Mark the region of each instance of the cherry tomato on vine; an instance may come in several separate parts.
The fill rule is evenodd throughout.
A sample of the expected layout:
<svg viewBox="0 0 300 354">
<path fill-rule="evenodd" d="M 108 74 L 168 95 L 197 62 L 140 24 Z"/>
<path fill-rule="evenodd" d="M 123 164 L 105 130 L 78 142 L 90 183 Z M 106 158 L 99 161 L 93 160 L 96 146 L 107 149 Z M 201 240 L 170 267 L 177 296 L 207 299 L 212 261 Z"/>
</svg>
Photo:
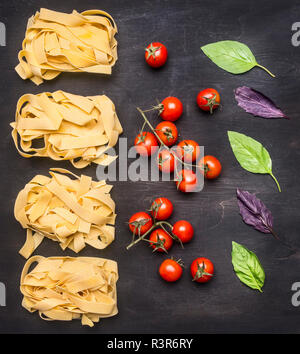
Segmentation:
<svg viewBox="0 0 300 354">
<path fill-rule="evenodd" d="M 135 140 L 134 144 L 137 152 L 142 156 L 150 156 L 155 153 L 158 149 L 158 143 L 157 139 L 153 133 L 149 132 L 141 132 L 143 133 L 139 133 L 135 139 Z"/>
<path fill-rule="evenodd" d="M 177 156 L 183 161 L 187 163 L 191 163 L 197 160 L 200 154 L 200 148 L 198 143 L 193 140 L 182 140 L 177 146 Z"/>
<path fill-rule="evenodd" d="M 173 226 L 172 233 L 175 234 L 182 243 L 185 243 L 190 242 L 194 235 L 194 231 L 193 227 L 189 222 L 184 220 L 179 220 L 181 221 L 177 221 Z"/>
<path fill-rule="evenodd" d="M 133 234 L 140 236 L 144 234 L 152 227 L 153 223 L 151 216 L 145 212 L 138 212 L 134 214 L 130 217 L 129 224 L 129 228 Z"/>
<path fill-rule="evenodd" d="M 209 88 L 208 87 L 207 89 L 200 91 L 197 96 L 197 103 L 200 108 L 204 111 L 208 111 L 212 114 L 215 109 L 220 105 L 220 97 L 219 93 L 215 89 Z"/>
<path fill-rule="evenodd" d="M 152 217 L 157 220 L 167 220 L 171 215 L 173 211 L 173 205 L 171 201 L 169 199 L 161 197 L 162 198 L 156 198 L 153 202 L 150 209 Z"/>
<path fill-rule="evenodd" d="M 213 277 L 214 271 L 214 267 L 212 262 L 208 259 L 203 257 L 199 257 L 193 261 L 190 268 L 192 277 L 194 282 L 195 281 L 200 283 L 204 283 L 207 282 Z"/>
<path fill-rule="evenodd" d="M 175 261 L 175 260 L 171 258 L 172 259 L 167 259 L 162 262 L 159 268 L 159 273 L 162 278 L 163 279 L 168 282 L 174 282 L 181 278 L 183 272 L 182 265 L 183 267 L 183 263 L 180 261 L 182 260 Z"/>
<path fill-rule="evenodd" d="M 158 228 L 152 232 L 149 238 L 150 242 L 150 246 L 152 247 L 154 251 L 163 252 L 167 252 L 171 248 L 173 244 L 173 240 L 171 236 L 165 231 L 161 228 Z"/>
<path fill-rule="evenodd" d="M 183 111 L 183 107 L 182 103 L 178 98 L 170 96 L 170 97 L 165 98 L 158 107 L 159 107 L 160 116 L 163 120 L 172 122 L 178 120 L 180 116 L 181 116 Z"/>
<path fill-rule="evenodd" d="M 202 174 L 203 174 L 206 179 L 214 179 L 218 177 L 220 175 L 222 168 L 220 161 L 215 157 L 210 155 L 203 156 L 200 160 L 198 165 Z"/>
<path fill-rule="evenodd" d="M 167 48 L 162 43 L 158 42 L 153 42 L 149 44 L 145 50 L 145 58 L 148 65 L 154 68 L 158 68 L 164 65 L 167 60 L 168 54 Z"/>
<path fill-rule="evenodd" d="M 177 188 L 178 189 L 183 192 L 192 192 L 196 190 L 198 184 L 197 175 L 191 170 L 183 169 L 183 170 L 179 172 L 176 182 Z"/>
<path fill-rule="evenodd" d="M 157 157 L 157 162 L 159 170 L 163 172 L 164 173 L 171 173 L 174 171 L 176 160 L 175 162 L 174 152 L 171 151 L 167 149 L 161 149 Z"/>
<path fill-rule="evenodd" d="M 169 147 L 175 144 L 177 140 L 178 136 L 178 131 L 176 126 L 174 123 L 167 121 L 163 121 L 156 126 L 155 130 L 157 134 L 165 145 Z"/>
</svg>

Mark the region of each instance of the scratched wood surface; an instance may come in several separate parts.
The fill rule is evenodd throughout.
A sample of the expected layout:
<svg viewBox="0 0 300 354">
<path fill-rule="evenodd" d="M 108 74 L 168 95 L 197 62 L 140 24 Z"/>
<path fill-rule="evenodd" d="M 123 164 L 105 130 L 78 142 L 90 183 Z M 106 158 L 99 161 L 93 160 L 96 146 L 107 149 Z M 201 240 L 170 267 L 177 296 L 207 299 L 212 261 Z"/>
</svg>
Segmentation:
<svg viewBox="0 0 300 354">
<path fill-rule="evenodd" d="M 0 333 L 223 333 L 300 332 L 299 309 L 291 305 L 291 285 L 300 279 L 300 258 L 270 236 L 264 235 L 245 225 L 239 215 L 234 190 L 239 187 L 255 193 L 264 201 L 274 215 L 275 229 L 281 238 L 299 247 L 299 171 L 300 159 L 299 122 L 300 49 L 291 45 L 291 25 L 299 20 L 300 6 L 296 1 L 244 1 L 169 1 L 119 0 L 51 1 L 52 10 L 70 12 L 74 7 L 79 11 L 101 7 L 115 18 L 119 28 L 119 59 L 110 77 L 85 74 L 62 74 L 58 78 L 39 87 L 30 82 L 23 82 L 14 71 L 27 20 L 39 7 L 48 7 L 49 1 L 41 0 L 2 0 L 0 4 L 0 19 L 7 27 L 7 47 L 0 47 L 1 92 L 0 147 L 1 198 L 0 205 L 0 279 L 7 287 L 7 307 L 0 307 Z M 48 168 L 56 166 L 74 170 L 69 163 L 56 163 L 47 159 L 24 159 L 18 155 L 12 142 L 9 124 L 14 118 L 16 102 L 21 94 L 54 91 L 58 89 L 84 95 L 107 94 L 114 101 L 128 141 L 131 145 L 141 123 L 135 106 L 148 107 L 158 100 L 170 95 L 178 96 L 184 102 L 184 114 L 178 123 L 181 136 L 197 140 L 205 148 L 205 152 L 219 157 L 223 165 L 223 175 L 214 182 L 207 183 L 201 193 L 186 195 L 178 193 L 172 182 L 115 182 L 113 192 L 118 211 L 116 241 L 102 253 L 87 246 L 79 255 L 107 257 L 118 261 L 120 274 L 118 286 L 118 299 L 119 313 L 116 317 L 104 320 L 92 329 L 81 326 L 79 322 L 66 323 L 41 321 L 37 314 L 30 314 L 20 306 L 22 298 L 18 286 L 24 259 L 17 254 L 25 239 L 25 232 L 15 220 L 13 214 L 14 201 L 19 190 L 37 173 L 47 174 Z M 172 221 L 183 218 L 190 220 L 196 229 L 195 240 L 182 251 L 177 245 L 172 250 L 171 254 L 184 260 L 187 267 L 181 280 L 175 284 L 164 283 L 157 274 L 157 269 L 163 257 L 150 251 L 143 243 L 130 251 L 124 250 L 130 239 L 126 223 L 133 212 L 147 209 L 152 198 L 164 195 L 174 201 L 175 211 Z M 277 75 L 274 80 L 258 67 L 243 75 L 234 76 L 216 67 L 200 50 L 200 45 L 224 39 L 238 40 L 247 44 L 252 50 L 258 61 Z M 226 134 L 227 130 L 236 130 L 259 140 L 269 151 L 273 161 L 274 171 L 282 187 L 282 193 L 278 192 L 274 183 L 269 176 L 251 174 L 240 168 L 231 151 Z M 231 240 L 239 242 L 256 253 L 266 271 L 266 282 L 262 294 L 252 290 L 240 283 L 233 271 L 231 263 Z M 291 120 L 266 120 L 252 117 L 240 109 L 235 102 L 232 90 L 241 85 L 250 86 L 265 93 L 281 107 Z M 196 256 L 206 256 L 214 262 L 216 271 L 214 280 L 205 285 L 192 283 L 189 273 L 189 264 Z M 147 67 L 143 58 L 143 49 L 149 42 L 157 40 L 165 43 L 169 51 L 169 59 L 166 67 L 156 71 Z M 207 87 L 215 87 L 222 95 L 222 108 L 211 117 L 199 111 L 195 103 L 196 92 Z M 36 253 L 46 256 L 75 255 L 70 251 L 63 253 L 57 243 L 45 240 Z M 84 170 L 86 174 L 96 178 L 96 170 L 94 165 Z"/>
</svg>

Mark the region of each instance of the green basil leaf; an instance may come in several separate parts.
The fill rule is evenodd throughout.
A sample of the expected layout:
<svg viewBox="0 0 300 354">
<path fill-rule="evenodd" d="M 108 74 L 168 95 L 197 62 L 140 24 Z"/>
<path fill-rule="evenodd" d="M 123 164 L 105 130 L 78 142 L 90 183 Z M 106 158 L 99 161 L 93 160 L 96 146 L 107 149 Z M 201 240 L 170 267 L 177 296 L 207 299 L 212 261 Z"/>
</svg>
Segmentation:
<svg viewBox="0 0 300 354">
<path fill-rule="evenodd" d="M 243 246 L 233 241 L 232 244 L 232 262 L 235 273 L 242 283 L 253 289 L 256 289 L 262 292 L 262 288 L 264 284 L 265 278 L 265 273 L 263 268 L 258 258 L 254 253 Z"/>
<path fill-rule="evenodd" d="M 269 154 L 267 150 L 263 147 L 261 143 L 255 140 L 250 137 L 240 133 L 232 131 L 228 131 L 228 137 L 234 154 L 236 158 L 242 167 L 248 171 L 254 173 L 267 174 L 272 172 L 272 162 Z"/>
<path fill-rule="evenodd" d="M 270 174 L 275 181 L 280 192 L 281 191 L 279 183 L 275 177 L 272 172 L 272 161 L 268 152 L 261 143 L 250 137 L 240 133 L 232 131 L 228 131 L 228 136 L 231 147 L 236 158 L 241 166 L 246 170 L 253 173 L 266 174 Z"/>
<path fill-rule="evenodd" d="M 258 64 L 253 54 L 247 45 L 237 41 L 231 41 L 227 40 L 208 44 L 201 47 L 202 51 L 218 66 L 227 71 L 234 74 L 240 74 L 251 70 L 255 65 L 267 71 L 270 75 L 274 77 L 272 73 L 264 67 Z"/>
</svg>

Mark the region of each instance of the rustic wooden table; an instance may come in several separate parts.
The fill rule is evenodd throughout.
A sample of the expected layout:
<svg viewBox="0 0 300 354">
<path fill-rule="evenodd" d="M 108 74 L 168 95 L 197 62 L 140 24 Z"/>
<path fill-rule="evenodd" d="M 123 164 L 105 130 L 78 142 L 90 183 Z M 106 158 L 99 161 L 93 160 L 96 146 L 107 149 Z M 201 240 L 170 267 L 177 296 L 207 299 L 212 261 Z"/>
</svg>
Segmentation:
<svg viewBox="0 0 300 354">
<path fill-rule="evenodd" d="M 299 316 L 300 309 L 291 305 L 291 285 L 300 279 L 300 258 L 270 236 L 262 234 L 244 224 L 239 215 L 235 194 L 237 187 L 256 193 L 273 212 L 275 229 L 282 239 L 300 248 L 299 231 L 299 209 L 300 123 L 299 119 L 300 49 L 291 44 L 291 25 L 299 20 L 300 6 L 297 1 L 243 1 L 184 1 L 104 0 L 100 2 L 93 0 L 51 1 L 51 9 L 68 13 L 74 8 L 81 11 L 100 7 L 114 17 L 119 27 L 118 46 L 119 59 L 110 77 L 85 74 L 62 74 L 56 79 L 37 87 L 32 83 L 22 81 L 14 71 L 28 18 L 41 7 L 48 7 L 49 1 L 32 1 L 2 0 L 0 6 L 0 19 L 7 27 L 7 47 L 0 47 L 1 94 L 0 145 L 1 200 L 0 204 L 1 236 L 0 257 L 0 279 L 7 287 L 7 307 L 0 307 L 0 333 L 157 333 L 300 332 Z M 81 327 L 79 322 L 66 323 L 41 321 L 37 314 L 30 314 L 21 307 L 22 296 L 19 291 L 19 277 L 25 260 L 17 253 L 25 239 L 25 232 L 14 219 L 13 208 L 15 199 L 20 189 L 37 173 L 47 174 L 48 168 L 56 166 L 74 170 L 69 163 L 56 163 L 48 159 L 25 159 L 18 155 L 11 139 L 9 123 L 14 120 L 16 102 L 22 94 L 58 90 L 84 95 L 107 94 L 115 102 L 117 111 L 124 128 L 124 135 L 131 145 L 141 125 L 141 119 L 136 110 L 135 106 L 148 107 L 158 100 L 173 94 L 184 102 L 184 115 L 177 124 L 182 137 L 194 139 L 205 146 L 205 152 L 219 157 L 223 166 L 222 176 L 216 181 L 207 183 L 201 193 L 186 195 L 179 193 L 171 182 L 115 182 L 112 194 L 118 206 L 116 241 L 102 253 L 87 246 L 79 255 L 107 257 L 118 261 L 120 274 L 118 286 L 118 299 L 119 313 L 116 317 L 104 320 L 93 328 Z M 172 220 L 186 218 L 192 222 L 196 230 L 195 240 L 183 250 L 175 245 L 171 255 L 181 257 L 187 265 L 183 278 L 177 284 L 167 284 L 160 279 L 156 271 L 163 256 L 152 253 L 147 246 L 141 244 L 127 252 L 125 248 L 131 238 L 126 223 L 133 212 L 147 209 L 152 198 L 165 195 L 175 203 L 176 210 Z M 237 40 L 249 45 L 259 62 L 276 74 L 275 80 L 258 68 L 242 75 L 232 75 L 216 67 L 200 50 L 201 45 L 224 39 Z M 231 151 L 226 134 L 227 130 L 236 130 L 259 140 L 269 151 L 273 161 L 274 171 L 282 187 L 282 193 L 278 192 L 270 176 L 250 174 L 239 166 Z M 256 253 L 266 271 L 266 282 L 262 293 L 251 290 L 239 282 L 233 271 L 231 261 L 231 243 L 233 239 Z M 234 88 L 244 85 L 250 86 L 270 96 L 292 120 L 266 120 L 250 116 L 237 106 L 233 93 Z M 189 273 L 189 264 L 196 256 L 206 256 L 214 262 L 216 271 L 214 280 L 205 285 L 192 283 Z M 167 65 L 160 70 L 152 70 L 145 64 L 143 49 L 150 41 L 164 42 L 170 51 Z M 212 117 L 199 111 L 194 100 L 198 91 L 207 87 L 214 87 L 221 93 L 222 107 Z M 75 256 L 71 251 L 63 253 L 57 243 L 46 239 L 35 253 L 46 256 L 65 255 Z M 91 165 L 83 172 L 96 178 L 96 167 Z"/>
</svg>

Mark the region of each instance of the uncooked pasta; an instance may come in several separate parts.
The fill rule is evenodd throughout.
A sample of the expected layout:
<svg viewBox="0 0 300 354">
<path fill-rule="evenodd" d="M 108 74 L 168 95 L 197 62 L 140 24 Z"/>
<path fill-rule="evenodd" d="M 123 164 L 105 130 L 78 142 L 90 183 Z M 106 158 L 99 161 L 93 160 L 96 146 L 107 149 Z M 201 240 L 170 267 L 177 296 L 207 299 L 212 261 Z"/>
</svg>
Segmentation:
<svg viewBox="0 0 300 354">
<path fill-rule="evenodd" d="M 118 279 L 118 268 L 116 262 L 108 259 L 87 257 L 51 257 L 47 258 L 40 256 L 36 256 L 29 259 L 26 263 L 22 272 L 20 283 L 20 289 L 23 296 L 22 306 L 30 312 L 34 312 L 38 311 L 41 318 L 50 321 L 56 320 L 63 321 L 70 321 L 74 319 L 81 319 L 82 325 L 94 326 L 94 322 L 98 322 L 102 318 L 110 317 L 117 314 L 117 296 L 116 283 Z M 30 267 L 35 263 L 37 263 L 33 269 L 29 271 Z"/>
<path fill-rule="evenodd" d="M 107 74 L 111 74 L 111 69 L 114 65 L 117 59 L 117 42 L 115 38 L 117 31 L 116 25 L 112 17 L 106 12 L 99 10 L 90 10 L 79 13 L 75 10 L 70 14 L 54 11 L 43 8 L 29 19 L 22 48 L 18 55 L 19 63 L 15 69 L 22 79 L 30 79 L 37 85 L 41 84 L 44 80 L 51 80 L 58 76 L 61 72 L 83 72 Z"/>
<path fill-rule="evenodd" d="M 20 223 L 24 229 L 27 229 L 27 236 L 26 241 L 20 252 L 23 257 L 28 258 L 40 244 L 45 237 L 58 242 L 63 250 L 69 248 L 78 254 L 87 244 L 97 249 L 104 249 L 114 240 L 115 230 L 114 226 L 116 217 L 115 210 L 115 204 L 110 195 L 111 186 L 107 185 L 105 181 L 93 181 L 91 177 L 83 175 L 79 177 L 64 169 L 51 169 L 50 173 L 50 177 L 42 175 L 35 176 L 19 193 L 16 200 L 14 209 L 15 217 Z"/>
<path fill-rule="evenodd" d="M 114 103 L 106 95 L 87 97 L 71 94 L 60 90 L 52 93 L 45 92 L 36 95 L 30 94 L 26 94 L 21 97 L 17 104 L 15 122 L 11 123 L 13 129 L 12 136 L 16 147 L 19 153 L 24 157 L 28 158 L 36 156 L 39 157 L 48 157 L 54 160 L 69 160 L 77 168 L 84 168 L 93 162 L 94 163 L 107 166 L 118 157 L 114 154 L 108 154 L 107 152 L 116 145 L 119 136 L 122 132 L 122 127 L 116 113 Z"/>
</svg>

